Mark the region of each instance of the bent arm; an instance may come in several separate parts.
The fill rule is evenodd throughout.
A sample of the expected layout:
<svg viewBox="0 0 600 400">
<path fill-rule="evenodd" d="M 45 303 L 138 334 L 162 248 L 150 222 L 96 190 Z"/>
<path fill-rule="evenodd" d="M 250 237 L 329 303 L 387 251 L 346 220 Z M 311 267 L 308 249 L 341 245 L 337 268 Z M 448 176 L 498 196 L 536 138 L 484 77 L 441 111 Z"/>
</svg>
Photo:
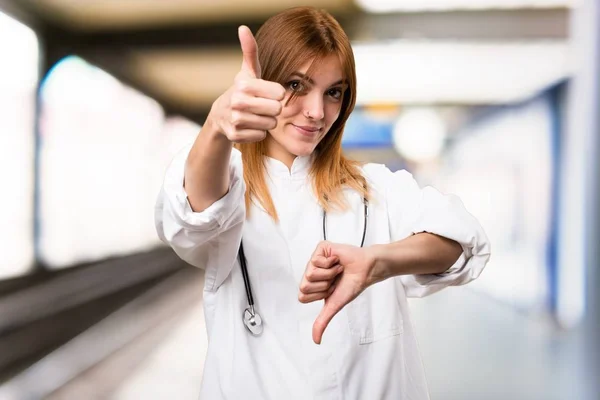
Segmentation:
<svg viewBox="0 0 600 400">
<path fill-rule="evenodd" d="M 443 194 L 431 187 L 421 189 L 411 174 L 406 171 L 400 171 L 393 173 L 383 166 L 376 173 L 385 193 L 389 222 L 391 245 L 385 249 L 385 254 L 380 256 L 383 260 L 383 275 L 399 272 L 398 279 L 402 284 L 408 297 L 422 297 L 436 292 L 446 287 L 466 284 L 479 276 L 490 258 L 490 243 L 481 225 L 466 209 L 458 197 L 448 194 Z"/>
<path fill-rule="evenodd" d="M 458 242 L 431 233 L 419 233 L 389 244 L 371 246 L 370 250 L 372 254 L 373 264 L 370 275 L 371 284 L 395 276 L 413 274 L 417 275 L 426 274 L 442 274 L 455 264 L 463 252 L 462 247 Z"/>
<path fill-rule="evenodd" d="M 166 171 L 164 182 L 155 206 L 155 223 L 157 232 L 161 240 L 172 248 L 178 256 L 188 263 L 197 267 L 206 269 L 205 282 L 205 290 L 216 290 L 226 278 L 234 265 L 242 233 L 245 216 L 243 169 L 240 152 L 234 149 L 228 159 L 227 174 L 228 185 L 226 194 L 198 213 L 193 210 L 183 184 L 185 166 L 192 146 L 188 145 L 177 154 Z"/>
</svg>

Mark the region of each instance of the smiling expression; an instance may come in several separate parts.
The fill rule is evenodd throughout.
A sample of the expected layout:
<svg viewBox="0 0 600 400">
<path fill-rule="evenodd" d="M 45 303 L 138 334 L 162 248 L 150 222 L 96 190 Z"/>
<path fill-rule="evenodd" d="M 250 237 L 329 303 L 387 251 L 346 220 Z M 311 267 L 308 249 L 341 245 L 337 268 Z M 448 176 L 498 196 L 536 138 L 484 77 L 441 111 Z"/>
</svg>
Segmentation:
<svg viewBox="0 0 600 400">
<path fill-rule="evenodd" d="M 318 66 L 308 79 L 305 75 L 311 64 L 311 60 L 291 75 L 285 84 L 286 95 L 283 101 L 284 106 L 281 113 L 277 119 L 277 127 L 269 131 L 266 139 L 268 155 L 283 162 L 290 168 L 296 156 L 305 156 L 310 155 L 329 130 L 338 117 L 340 113 L 344 92 L 347 86 L 343 81 L 343 74 L 341 65 L 338 58 L 334 54 L 320 60 Z M 292 94 L 296 94 L 294 98 L 288 102 Z"/>
</svg>

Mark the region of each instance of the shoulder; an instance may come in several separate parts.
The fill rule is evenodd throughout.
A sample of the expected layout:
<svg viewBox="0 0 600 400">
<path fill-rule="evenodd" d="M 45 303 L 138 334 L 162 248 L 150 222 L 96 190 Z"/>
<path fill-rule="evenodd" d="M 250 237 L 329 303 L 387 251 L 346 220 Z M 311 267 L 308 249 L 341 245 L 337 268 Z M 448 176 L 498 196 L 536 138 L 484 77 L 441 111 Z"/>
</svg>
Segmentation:
<svg viewBox="0 0 600 400">
<path fill-rule="evenodd" d="M 361 166 L 361 169 L 366 179 L 375 181 L 383 179 L 391 172 L 387 166 L 383 164 L 373 163 L 366 163 Z"/>
<path fill-rule="evenodd" d="M 369 163 L 362 166 L 362 170 L 369 187 L 369 191 L 372 199 L 383 199 L 386 203 L 403 204 L 405 205 L 411 202 L 419 201 L 422 191 L 419 185 L 410 172 L 404 169 L 396 171 L 392 171 L 384 164 Z"/>
<path fill-rule="evenodd" d="M 415 181 L 411 173 L 404 169 L 393 172 L 385 164 L 371 163 L 367 163 L 362 166 L 361 169 L 365 178 L 369 184 L 376 188 L 386 189 L 387 188 L 400 188 L 414 185 Z"/>
</svg>

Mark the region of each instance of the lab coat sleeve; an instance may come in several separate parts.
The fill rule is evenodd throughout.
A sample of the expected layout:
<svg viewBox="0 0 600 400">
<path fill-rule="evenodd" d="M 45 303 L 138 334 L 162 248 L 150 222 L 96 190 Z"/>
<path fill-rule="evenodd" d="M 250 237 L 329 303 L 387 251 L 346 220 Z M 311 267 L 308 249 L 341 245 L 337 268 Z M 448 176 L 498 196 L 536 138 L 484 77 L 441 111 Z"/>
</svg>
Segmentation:
<svg viewBox="0 0 600 400">
<path fill-rule="evenodd" d="M 237 256 L 238 247 L 241 240 L 245 211 L 244 197 L 245 189 L 240 152 L 233 148 L 230 161 L 230 186 L 227 194 L 215 202 L 202 212 L 193 212 L 184 188 L 184 168 L 191 146 L 187 146 L 177 154 L 167 169 L 164 181 L 155 206 L 155 224 L 159 238 L 171 247 L 180 258 L 192 265 L 206 270 L 205 290 L 216 290 L 229 274 Z"/>
<path fill-rule="evenodd" d="M 464 250 L 457 261 L 447 270 L 441 274 L 405 275 L 398 277 L 402 282 L 408 297 L 422 297 L 436 292 L 448 286 L 456 286 L 465 284 L 477 278 L 481 273 L 490 257 L 490 243 L 481 225 L 466 209 L 460 199 L 456 196 L 442 193 L 431 187 L 420 188 L 411 174 L 404 170 L 393 173 L 383 165 L 380 172 L 384 177 L 385 191 L 391 240 L 396 242 L 413 234 L 424 232 L 432 233 L 458 242 Z"/>
</svg>

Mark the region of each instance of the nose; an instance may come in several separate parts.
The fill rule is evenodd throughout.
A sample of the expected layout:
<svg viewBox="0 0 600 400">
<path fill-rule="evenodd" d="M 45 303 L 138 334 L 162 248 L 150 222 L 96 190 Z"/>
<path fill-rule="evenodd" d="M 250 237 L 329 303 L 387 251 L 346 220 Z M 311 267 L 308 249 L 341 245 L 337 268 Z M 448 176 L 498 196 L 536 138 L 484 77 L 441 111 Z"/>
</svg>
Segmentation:
<svg viewBox="0 0 600 400">
<path fill-rule="evenodd" d="M 306 118 L 316 120 L 322 120 L 324 117 L 324 105 L 323 96 L 319 92 L 315 91 L 305 96 L 304 97 L 304 114 Z"/>
</svg>

